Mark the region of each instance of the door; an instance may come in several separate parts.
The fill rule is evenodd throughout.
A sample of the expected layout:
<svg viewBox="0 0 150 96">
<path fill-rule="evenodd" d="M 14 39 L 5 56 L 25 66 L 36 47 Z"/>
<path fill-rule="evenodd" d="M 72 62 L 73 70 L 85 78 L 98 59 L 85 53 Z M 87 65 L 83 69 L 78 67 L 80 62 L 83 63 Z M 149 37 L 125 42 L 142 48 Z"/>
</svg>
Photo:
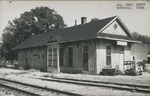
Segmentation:
<svg viewBox="0 0 150 96">
<path fill-rule="evenodd" d="M 47 51 L 49 51 L 48 54 L 48 69 L 46 70 L 51 71 L 57 70 L 57 48 L 51 48 Z"/>
<path fill-rule="evenodd" d="M 25 70 L 30 69 L 30 56 L 27 52 L 26 55 L 26 65 L 24 67 Z"/>
<path fill-rule="evenodd" d="M 84 46 L 83 49 L 83 71 L 89 71 L 89 67 L 88 69 L 89 65 L 89 46 Z"/>
<path fill-rule="evenodd" d="M 73 67 L 73 47 L 69 47 L 68 50 L 68 67 Z"/>
</svg>

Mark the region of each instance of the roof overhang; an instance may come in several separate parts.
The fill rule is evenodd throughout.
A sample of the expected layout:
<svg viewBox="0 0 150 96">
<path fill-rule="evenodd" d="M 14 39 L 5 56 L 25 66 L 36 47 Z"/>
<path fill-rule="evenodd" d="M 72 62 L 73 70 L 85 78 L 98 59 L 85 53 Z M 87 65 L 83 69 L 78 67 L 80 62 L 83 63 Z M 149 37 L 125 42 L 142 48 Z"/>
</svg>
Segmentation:
<svg viewBox="0 0 150 96">
<path fill-rule="evenodd" d="M 150 54 L 146 56 L 146 57 L 150 57 Z"/>
<path fill-rule="evenodd" d="M 110 40 L 121 41 L 125 42 L 138 43 L 143 43 L 141 41 L 131 40 L 124 39 L 116 38 L 106 37 L 98 36 L 97 38 Z"/>
<path fill-rule="evenodd" d="M 94 36 L 90 37 L 80 38 L 79 39 L 73 40 L 66 40 L 58 41 L 58 43 L 62 43 L 73 42 L 86 40 L 96 39 L 96 37 Z"/>
<path fill-rule="evenodd" d="M 16 50 L 20 50 L 25 49 L 38 47 L 47 46 L 47 44 L 42 44 L 44 45 L 40 45 L 38 46 L 34 45 L 26 47 L 23 47 L 19 48 L 15 47 L 11 49 L 12 51 Z"/>
</svg>

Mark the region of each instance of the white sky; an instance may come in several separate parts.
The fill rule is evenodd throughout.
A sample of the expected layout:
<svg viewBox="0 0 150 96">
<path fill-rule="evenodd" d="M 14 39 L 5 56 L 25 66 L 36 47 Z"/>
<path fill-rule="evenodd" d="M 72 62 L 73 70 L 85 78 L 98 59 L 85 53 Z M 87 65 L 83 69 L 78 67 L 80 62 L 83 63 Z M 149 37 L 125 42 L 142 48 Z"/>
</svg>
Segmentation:
<svg viewBox="0 0 150 96">
<path fill-rule="evenodd" d="M 53 9 L 64 18 L 64 21 L 67 26 L 72 26 L 75 24 L 75 20 L 77 20 L 77 24 L 80 24 L 81 22 L 80 18 L 83 16 L 87 17 L 87 19 L 88 23 L 91 19 L 96 17 L 97 18 L 101 19 L 109 17 L 118 15 L 125 24 L 130 31 L 131 32 L 137 32 L 144 35 L 149 35 L 150 37 L 150 0 L 149 2 L 143 1 L 12 1 L 10 4 L 9 1 L 0 1 L 0 40 L 1 38 L 2 31 L 7 25 L 9 20 L 11 21 L 15 19 L 17 16 L 17 19 L 20 15 L 22 13 L 38 6 L 46 6 L 52 9 Z M 116 9 L 116 4 L 118 4 L 119 3 L 124 4 L 128 3 L 132 3 L 135 5 L 138 3 L 145 3 L 145 9 L 136 9 L 134 5 L 133 8 L 134 9 Z"/>
</svg>

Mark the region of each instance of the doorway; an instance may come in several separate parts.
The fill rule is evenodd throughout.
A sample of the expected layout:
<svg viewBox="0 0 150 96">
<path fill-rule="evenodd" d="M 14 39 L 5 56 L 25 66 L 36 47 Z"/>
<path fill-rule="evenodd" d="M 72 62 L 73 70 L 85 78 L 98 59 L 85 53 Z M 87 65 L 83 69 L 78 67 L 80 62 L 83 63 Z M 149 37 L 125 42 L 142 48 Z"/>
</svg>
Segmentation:
<svg viewBox="0 0 150 96">
<path fill-rule="evenodd" d="M 57 65 L 58 60 L 57 59 L 57 50 L 58 52 L 57 48 L 51 48 L 47 51 L 49 51 L 48 54 L 48 66 L 47 70 L 50 71 L 58 70 L 57 69 L 58 66 Z"/>
<path fill-rule="evenodd" d="M 85 46 L 83 46 L 83 71 L 89 71 L 89 46 L 87 45 Z"/>
<path fill-rule="evenodd" d="M 30 54 L 26 53 L 26 65 L 24 67 L 25 71 L 26 70 L 30 69 Z"/>
<path fill-rule="evenodd" d="M 69 47 L 68 50 L 68 67 L 73 67 L 73 47 Z"/>
</svg>

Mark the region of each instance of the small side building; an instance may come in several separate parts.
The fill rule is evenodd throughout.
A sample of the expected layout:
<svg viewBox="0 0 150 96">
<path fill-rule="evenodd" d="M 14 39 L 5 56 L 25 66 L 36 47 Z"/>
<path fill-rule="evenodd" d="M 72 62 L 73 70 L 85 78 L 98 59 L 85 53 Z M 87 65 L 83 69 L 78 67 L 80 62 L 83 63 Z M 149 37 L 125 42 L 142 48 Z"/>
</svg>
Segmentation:
<svg viewBox="0 0 150 96">
<path fill-rule="evenodd" d="M 131 48 L 131 59 L 134 60 L 144 60 L 148 61 L 148 57 L 147 57 L 150 51 L 150 45 L 141 43 L 136 43 L 138 44 L 133 44 Z"/>
<path fill-rule="evenodd" d="M 122 72 L 124 69 L 124 64 L 123 66 L 124 61 L 132 60 L 131 59 L 131 46 L 135 43 L 139 43 L 139 41 L 135 40 L 132 36 L 127 28 L 118 16 L 108 18 L 95 21 L 87 23 L 86 22 L 86 18 L 82 18 L 82 24 L 80 25 L 74 26 L 67 28 L 40 34 L 33 36 L 15 47 L 11 50 L 18 50 L 18 59 L 20 67 L 20 68 L 27 69 L 31 68 L 38 69 L 42 71 L 56 71 L 74 73 L 78 73 L 87 72 L 93 74 L 99 74 L 102 70 L 104 68 L 115 68 L 117 65 Z"/>
</svg>

